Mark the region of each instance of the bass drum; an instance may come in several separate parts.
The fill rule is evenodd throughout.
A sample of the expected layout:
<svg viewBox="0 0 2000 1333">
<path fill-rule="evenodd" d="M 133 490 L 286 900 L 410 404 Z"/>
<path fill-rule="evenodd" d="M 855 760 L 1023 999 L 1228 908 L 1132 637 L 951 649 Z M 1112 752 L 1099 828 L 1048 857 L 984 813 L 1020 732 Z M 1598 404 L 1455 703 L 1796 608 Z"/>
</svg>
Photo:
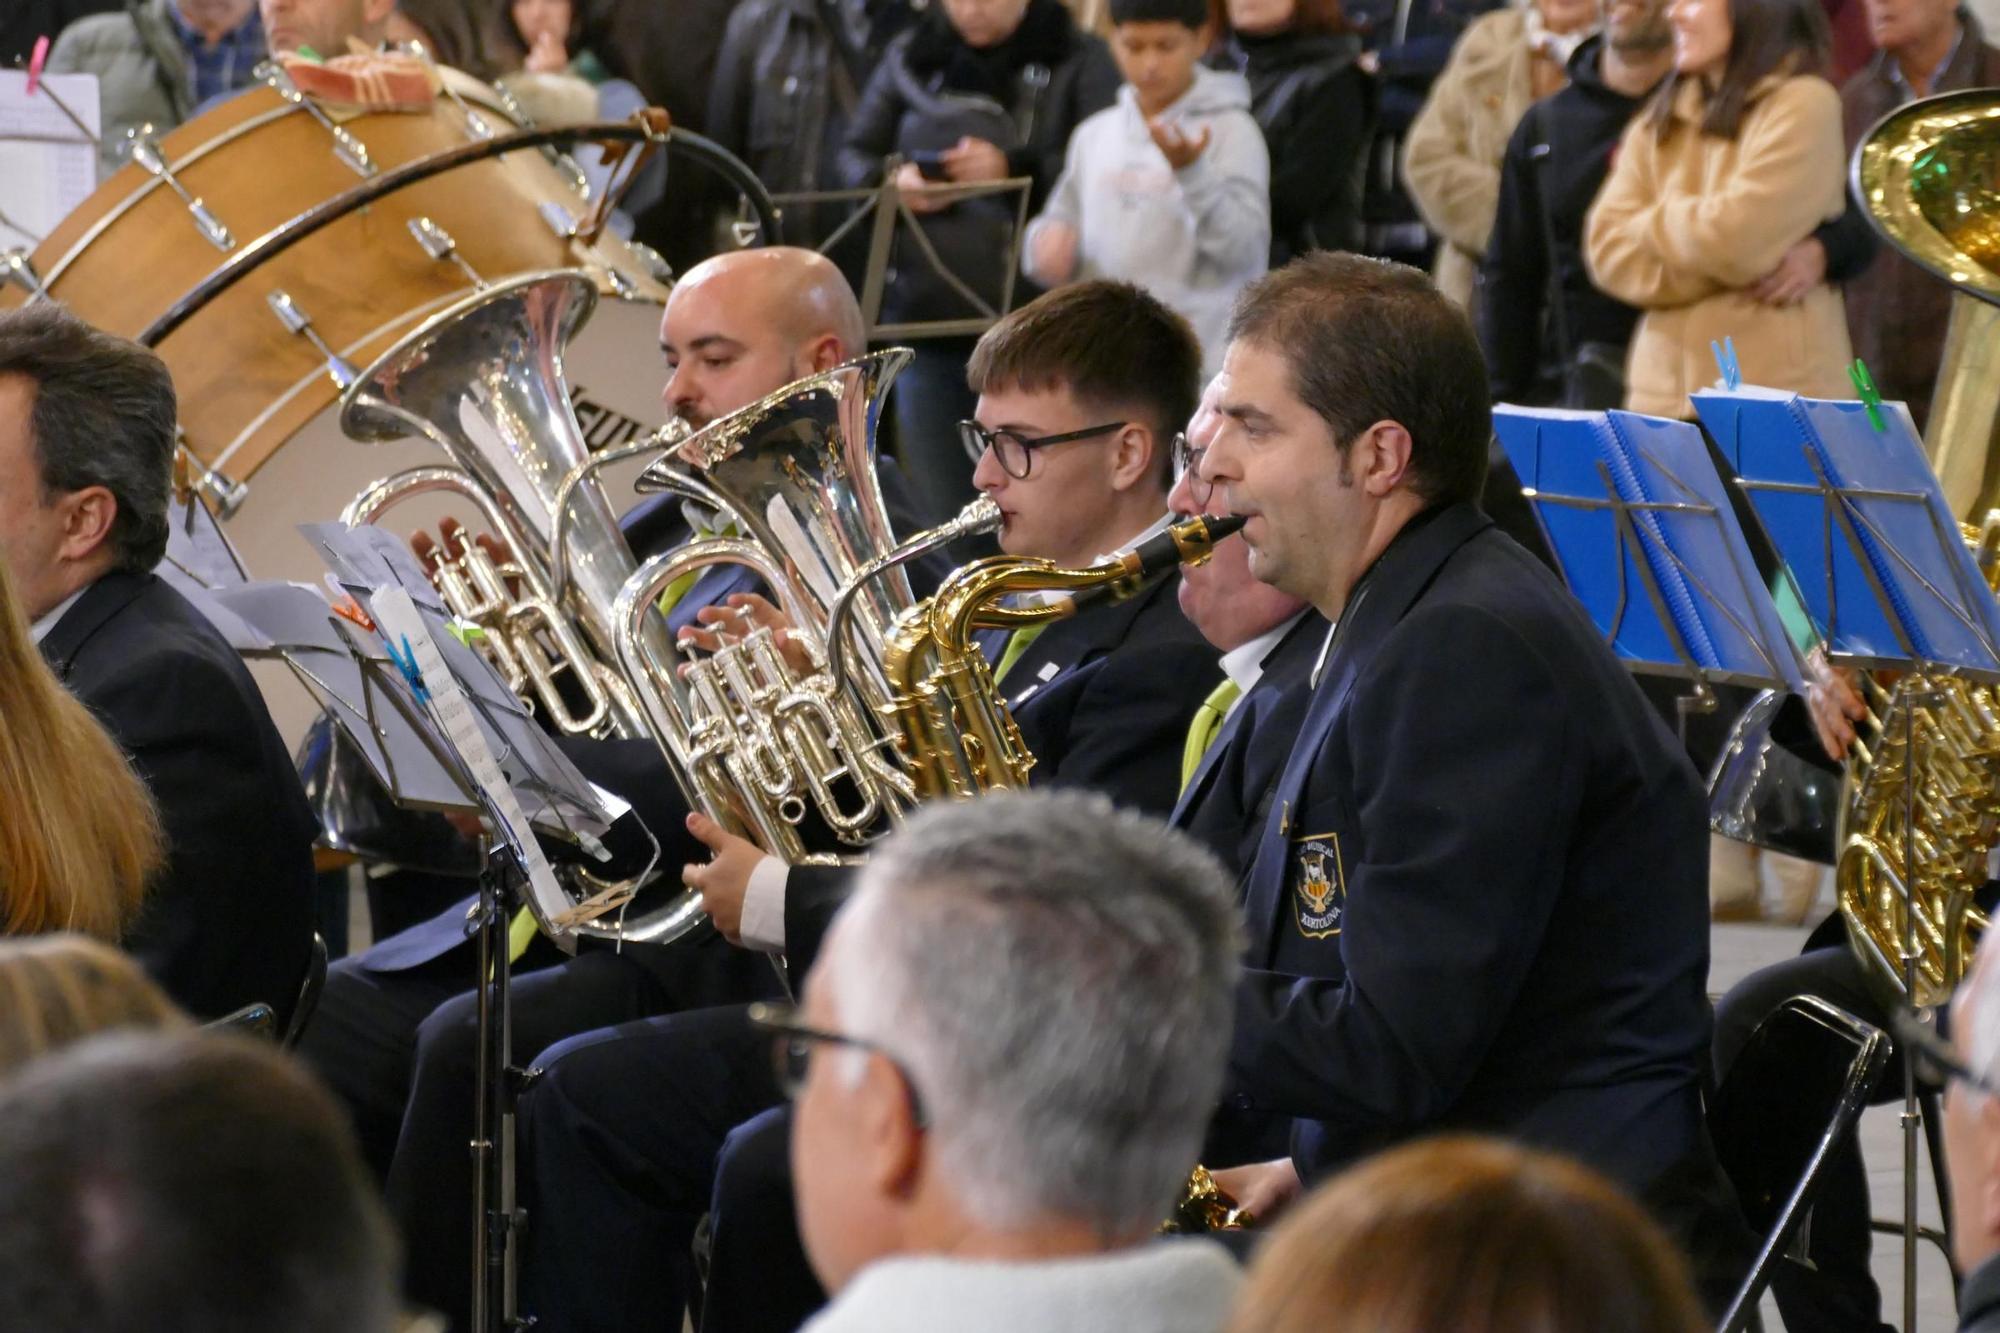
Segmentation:
<svg viewBox="0 0 2000 1333">
<path fill-rule="evenodd" d="M 593 209 L 579 178 L 540 146 L 483 156 L 478 145 L 522 128 L 499 92 L 449 69 L 439 71 L 446 91 L 421 110 L 351 112 L 303 99 L 269 67 L 267 81 L 182 126 L 112 175 L 32 252 L 21 284 L 0 291 L 0 308 L 42 296 L 62 302 L 95 326 L 154 345 L 174 374 L 186 446 L 208 468 L 247 487 L 225 530 L 254 578 L 319 581 L 324 567 L 295 528 L 336 518 L 349 499 L 387 472 L 446 459 L 420 438 L 364 446 L 346 438 L 337 426 L 340 380 L 478 285 L 537 270 L 577 268 L 589 275 L 605 299 L 569 351 L 567 372 L 591 443 L 605 447 L 650 431 L 662 421 L 657 331 L 667 278 L 655 255 L 608 234 L 586 247 L 570 233 Z M 296 742 L 312 715 L 302 690 L 270 688 L 283 672 L 259 670 L 283 731 Z M 411 505 L 409 519 L 433 522 L 451 507 L 441 502 L 435 515 Z M 609 491 L 622 506 L 634 497 L 614 476 Z"/>
</svg>

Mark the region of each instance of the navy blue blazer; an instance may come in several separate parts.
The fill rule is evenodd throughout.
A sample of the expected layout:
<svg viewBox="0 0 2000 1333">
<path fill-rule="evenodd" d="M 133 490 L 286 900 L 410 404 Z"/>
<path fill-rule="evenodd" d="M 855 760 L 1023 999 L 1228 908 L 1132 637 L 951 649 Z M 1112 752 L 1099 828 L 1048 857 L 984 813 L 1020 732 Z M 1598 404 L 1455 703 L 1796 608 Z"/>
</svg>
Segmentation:
<svg viewBox="0 0 2000 1333">
<path fill-rule="evenodd" d="M 287 1021 L 304 977 L 312 939 L 313 845 L 320 829 L 258 688 L 230 645 L 182 595 L 151 574 L 111 572 L 90 586 L 41 641 L 41 652 L 59 678 L 93 713 L 127 754 L 159 811 L 168 856 L 123 944 L 178 1003 L 198 1018 L 214 1018 L 255 1001 L 267 1002 Z"/>
<path fill-rule="evenodd" d="M 1584 613 L 1550 572 L 1469 504 L 1421 515 L 1395 539 L 1350 598 L 1275 796 L 1246 885 L 1250 971 L 1240 989 L 1230 1069 L 1235 1104 L 1294 1116 L 1293 1154 L 1307 1182 L 1367 1151 L 1440 1130 L 1491 1131 L 1562 1149 L 1642 1192 L 1703 1150 L 1697 1075 L 1709 1043 L 1705 798 L 1694 770 Z"/>
<path fill-rule="evenodd" d="M 1239 888 L 1251 865 L 1274 792 L 1311 698 L 1310 676 L 1330 631 L 1327 621 L 1309 609 L 1266 654 L 1258 681 L 1229 714 L 1179 798 L 1169 822 L 1208 846 L 1238 878 Z"/>
<path fill-rule="evenodd" d="M 1123 805 L 1165 816 L 1178 796 L 1180 757 L 1193 714 L 1219 678 L 1218 655 L 1182 613 L 1178 600 L 1179 575 L 1173 574 L 1127 601 L 1094 603 L 1075 616 L 1049 625 L 1014 662 L 1000 688 L 1037 763 L 1030 772 L 1033 785 L 1091 787 Z M 785 911 L 786 955 L 792 976 L 801 978 L 809 969 L 833 917 L 852 889 L 853 875 L 841 867 L 793 867 L 787 883 Z M 989 656 L 1005 638 L 999 635 L 989 642 Z"/>
</svg>

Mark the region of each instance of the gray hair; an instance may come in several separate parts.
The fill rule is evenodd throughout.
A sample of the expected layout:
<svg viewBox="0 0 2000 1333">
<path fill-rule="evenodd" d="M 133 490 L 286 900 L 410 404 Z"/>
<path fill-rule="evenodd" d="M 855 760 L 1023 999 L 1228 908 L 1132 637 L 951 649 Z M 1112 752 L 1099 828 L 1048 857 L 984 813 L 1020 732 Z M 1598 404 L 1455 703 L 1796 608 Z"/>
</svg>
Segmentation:
<svg viewBox="0 0 2000 1333">
<path fill-rule="evenodd" d="M 2000 945 L 1990 946 L 1982 939 L 1971 968 L 1955 994 L 1951 1006 L 1952 1024 L 1966 1066 L 1975 1074 L 2000 1085 L 2000 984 L 1996 984 L 1994 973 L 2000 970 L 2000 960 L 1985 956 Z M 1986 1096 L 1982 1089 L 1966 1083 L 1961 1090 L 1970 1097 L 1979 1098 Z"/>
<path fill-rule="evenodd" d="M 158 564 L 166 549 L 176 418 L 176 398 L 169 370 L 157 355 L 134 342 L 93 328 L 58 304 L 41 302 L 0 315 L 0 376 L 22 375 L 33 383 L 32 433 L 43 493 L 68 493 L 99 485 L 110 491 L 116 502 L 116 514 L 109 540 L 118 568 L 142 574 Z"/>
<path fill-rule="evenodd" d="M 1123 1235 L 1160 1221 L 1193 1162 L 1221 1091 L 1243 937 L 1230 878 L 1212 855 L 1185 836 L 1092 794 L 1010 793 L 930 807 L 901 828 L 869 863 L 846 923 L 844 947 L 830 977 L 843 1028 L 888 1049 L 906 1068 L 927 1111 L 940 1165 L 973 1216 L 988 1226 L 1011 1227 L 1048 1214 L 1085 1221 L 1108 1235 Z"/>
</svg>

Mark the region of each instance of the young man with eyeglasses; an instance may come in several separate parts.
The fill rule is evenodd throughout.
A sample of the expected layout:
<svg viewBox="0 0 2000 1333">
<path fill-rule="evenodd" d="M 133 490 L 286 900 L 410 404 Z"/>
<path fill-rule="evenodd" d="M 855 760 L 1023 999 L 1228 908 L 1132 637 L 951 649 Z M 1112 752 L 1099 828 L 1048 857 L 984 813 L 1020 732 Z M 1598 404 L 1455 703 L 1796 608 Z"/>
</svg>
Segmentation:
<svg viewBox="0 0 2000 1333">
<path fill-rule="evenodd" d="M 677 1276 L 654 1256 L 684 1252 L 696 1218 L 706 1209 L 716 1156 L 728 1129 L 778 1102 L 760 1046 L 747 1052 L 743 1008 L 698 1011 L 588 1034 L 547 1049 L 536 1062 L 545 1072 L 521 1103 L 524 1186 L 537 1221 L 528 1234 L 522 1307 L 572 1333 L 622 1326 L 634 1307 L 671 1315 L 682 1294 Z M 1167 513 L 1168 440 L 1197 404 L 1199 349 L 1185 321 L 1136 287 L 1096 281 L 1066 288 L 1018 309 L 986 334 L 969 370 L 980 393 L 978 479 L 1007 517 L 999 542 L 1005 552 L 1082 566 L 1141 537 Z M 1034 783 L 1100 791 L 1121 805 L 1164 815 L 1176 804 L 1188 726 L 1217 678 L 1217 652 L 1188 621 L 1171 576 L 1123 602 L 1102 601 L 1034 636 L 991 635 L 985 649 L 1036 763 Z M 856 877 L 840 868 L 784 866 L 697 814 L 688 827 L 716 851 L 711 862 L 684 870 L 720 931 L 751 948 L 785 955 L 793 978 L 806 975 L 831 919 L 853 890 Z M 773 1266 L 756 1248 L 733 1243 L 726 1223 L 717 1226 L 706 1303 L 710 1327 L 791 1329 L 820 1299 L 801 1263 Z M 588 1238 L 608 1231 L 633 1239 L 611 1256 Z M 782 1139 L 769 1166 L 783 1174 Z"/>
</svg>

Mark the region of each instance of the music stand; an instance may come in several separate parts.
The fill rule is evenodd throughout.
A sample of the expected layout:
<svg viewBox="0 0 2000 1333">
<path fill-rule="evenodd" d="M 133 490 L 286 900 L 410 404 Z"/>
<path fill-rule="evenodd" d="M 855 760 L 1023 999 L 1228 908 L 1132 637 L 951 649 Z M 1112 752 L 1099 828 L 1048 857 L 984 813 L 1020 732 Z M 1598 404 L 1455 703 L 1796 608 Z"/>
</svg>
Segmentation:
<svg viewBox="0 0 2000 1333">
<path fill-rule="evenodd" d="M 1895 667 L 1915 674 L 1919 690 L 1940 677 L 2000 681 L 2000 605 L 1975 563 L 1903 404 L 1813 399 L 1754 386 L 1697 392 L 1692 400 L 1795 582 L 1807 612 L 1826 641 L 1830 661 L 1857 667 Z M 1915 1329 L 1917 1134 L 1922 1118 L 1912 1060 L 1904 1060 L 1904 1328 Z M 1916 792 L 1923 762 L 1914 718 L 1921 695 L 1905 711 L 1902 742 L 1906 766 L 1903 868 L 1913 882 L 1917 873 Z M 1901 971 L 1906 1004 L 1917 996 L 1914 886 L 1904 907 Z"/>
<path fill-rule="evenodd" d="M 1633 671 L 1688 679 L 1694 690 L 1678 705 L 1683 736 L 1688 713 L 1713 708 L 1713 682 L 1805 691 L 1801 658 L 1756 567 L 1700 433 L 1692 425 L 1621 411 L 1591 412 L 1499 406 L 1494 411 L 1494 430 L 1516 473 L 1567 583 L 1612 647 Z"/>
</svg>

